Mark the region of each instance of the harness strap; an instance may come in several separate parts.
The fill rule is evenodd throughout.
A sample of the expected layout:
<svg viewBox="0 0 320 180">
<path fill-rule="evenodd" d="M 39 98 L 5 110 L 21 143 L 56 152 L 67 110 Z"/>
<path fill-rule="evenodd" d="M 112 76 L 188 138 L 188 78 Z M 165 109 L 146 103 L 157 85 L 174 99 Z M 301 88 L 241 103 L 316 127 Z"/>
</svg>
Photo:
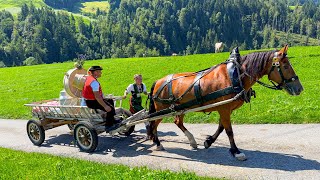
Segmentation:
<svg viewBox="0 0 320 180">
<path fill-rule="evenodd" d="M 169 77 L 167 79 L 168 87 L 169 99 L 170 99 L 174 100 L 174 96 L 172 90 L 172 82 L 173 74 L 169 75 Z"/>
<path fill-rule="evenodd" d="M 160 87 L 157 91 L 155 95 L 153 97 L 154 100 L 165 104 L 171 104 L 183 98 L 183 96 L 187 94 L 194 86 L 195 83 L 200 79 L 217 67 L 218 65 L 210 68 L 204 69 L 204 70 L 193 73 L 192 74 L 192 75 L 196 74 L 196 77 L 194 81 L 183 94 L 179 97 L 174 97 L 172 90 L 172 81 L 183 77 L 189 77 L 187 76 L 181 76 L 174 78 L 173 79 L 173 74 L 168 75 L 166 79 L 167 80 L 163 82 Z M 159 98 L 159 95 L 166 85 L 168 85 L 168 89 L 169 97 L 170 98 L 166 99 Z M 200 74 L 202 75 L 199 75 Z"/>
<path fill-rule="evenodd" d="M 265 87 L 270 89 L 277 90 L 282 90 L 282 88 L 281 87 L 276 85 L 271 81 L 270 82 L 274 85 L 272 86 L 270 85 L 262 82 L 258 80 L 257 82 L 256 80 L 256 82 Z"/>
<path fill-rule="evenodd" d="M 174 98 L 172 90 L 172 79 L 174 74 L 171 74 L 167 76 L 166 81 L 163 82 L 160 87 L 157 91 L 155 95 L 153 96 L 153 100 L 154 99 L 162 103 L 167 103 L 171 104 L 173 102 Z M 162 91 L 167 84 L 168 86 L 169 99 L 163 99 L 159 98 L 159 95 Z"/>
<path fill-rule="evenodd" d="M 231 86 L 229 86 L 229 87 L 215 91 L 204 96 L 202 96 L 203 102 L 207 102 L 218 98 L 223 96 L 235 93 L 237 94 L 241 92 L 241 91 L 235 89 Z M 196 98 L 185 103 L 177 105 L 173 109 L 177 111 L 192 107 L 199 104 L 199 102 Z"/>
<path fill-rule="evenodd" d="M 292 82 L 299 79 L 298 76 L 293 76 L 292 78 L 288 79 L 284 79 L 284 82 L 287 83 Z"/>
<path fill-rule="evenodd" d="M 285 80 L 285 78 L 281 69 L 280 66 L 277 66 L 277 69 L 282 79 Z"/>
<path fill-rule="evenodd" d="M 213 67 L 206 69 L 205 70 L 196 72 L 196 76 L 193 82 L 188 88 L 180 97 L 176 98 L 176 100 L 180 100 L 190 91 L 191 91 L 192 88 L 194 88 L 196 82 L 199 82 L 197 81 L 205 76 L 217 67 L 218 66 L 213 66 Z M 202 75 L 199 75 L 200 74 Z"/>
<path fill-rule="evenodd" d="M 199 72 L 195 78 L 194 83 L 194 92 L 196 99 L 196 100 L 198 103 L 199 104 L 203 104 L 203 99 L 201 93 L 200 79 L 204 76 L 202 76 L 204 72 L 200 72 L 200 74 Z"/>
</svg>

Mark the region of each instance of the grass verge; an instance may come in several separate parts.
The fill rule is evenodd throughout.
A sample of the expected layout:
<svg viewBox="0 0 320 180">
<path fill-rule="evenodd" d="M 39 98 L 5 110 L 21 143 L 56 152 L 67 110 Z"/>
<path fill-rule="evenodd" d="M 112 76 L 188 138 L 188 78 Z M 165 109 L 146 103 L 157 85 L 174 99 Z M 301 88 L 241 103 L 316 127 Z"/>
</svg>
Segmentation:
<svg viewBox="0 0 320 180">
<path fill-rule="evenodd" d="M 139 179 L 191 179 L 212 179 L 214 178 L 196 176 L 194 173 L 184 172 L 178 173 L 167 170 L 152 170 L 145 167 L 133 168 L 122 165 L 110 165 L 87 161 L 69 158 L 53 156 L 51 155 L 36 153 L 30 153 L 2 148 L 0 148 L 0 179 Z"/>
</svg>

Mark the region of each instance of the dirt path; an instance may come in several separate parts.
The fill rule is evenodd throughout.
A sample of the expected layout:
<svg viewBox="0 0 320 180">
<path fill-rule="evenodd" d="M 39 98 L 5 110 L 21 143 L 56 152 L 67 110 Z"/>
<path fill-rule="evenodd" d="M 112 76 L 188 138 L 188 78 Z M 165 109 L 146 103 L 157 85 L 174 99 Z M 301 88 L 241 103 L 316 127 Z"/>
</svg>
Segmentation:
<svg viewBox="0 0 320 180">
<path fill-rule="evenodd" d="M 52 154 L 108 163 L 124 164 L 131 166 L 147 166 L 154 169 L 169 169 L 175 171 L 185 170 L 194 172 L 199 175 L 203 176 L 224 177 L 234 179 L 320 179 L 320 124 L 310 124 L 294 125 L 290 124 L 278 125 L 234 125 L 235 140 L 238 146 L 246 155 L 249 160 L 242 162 L 238 161 L 231 157 L 228 152 L 229 144 L 226 134 L 222 133 L 216 142 L 208 149 L 204 149 L 203 142 L 208 134 L 213 134 L 217 127 L 217 124 L 186 124 L 186 126 L 195 137 L 199 146 L 199 150 L 191 150 L 186 137 L 174 124 L 160 124 L 159 129 L 159 136 L 166 151 L 153 151 L 154 147 L 151 141 L 145 141 L 145 128 L 141 125 L 136 126 L 136 132 L 127 138 L 118 136 L 112 137 L 104 133 L 99 136 L 99 145 L 97 151 L 91 154 L 79 152 L 78 148 L 73 146 L 73 140 L 66 125 L 46 132 L 46 139 L 44 143 L 41 147 L 34 146 L 30 141 L 27 136 L 25 128 L 27 121 L 21 120 L 0 120 L 0 146 L 19 150 Z"/>
</svg>

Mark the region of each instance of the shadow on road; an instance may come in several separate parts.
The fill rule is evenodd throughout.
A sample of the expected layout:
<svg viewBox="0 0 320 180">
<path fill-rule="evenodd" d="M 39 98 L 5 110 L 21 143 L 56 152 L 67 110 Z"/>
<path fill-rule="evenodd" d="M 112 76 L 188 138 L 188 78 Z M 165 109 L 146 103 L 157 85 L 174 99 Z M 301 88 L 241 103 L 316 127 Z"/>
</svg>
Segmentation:
<svg viewBox="0 0 320 180">
<path fill-rule="evenodd" d="M 250 150 L 242 150 L 246 155 L 248 159 L 247 161 L 236 161 L 228 152 L 229 148 L 220 146 L 212 147 L 208 149 L 203 149 L 203 147 L 197 150 L 193 150 L 181 148 L 166 148 L 165 152 L 155 154 L 151 152 L 154 147 L 151 141 L 146 142 L 146 136 L 134 133 L 128 137 L 122 136 L 111 136 L 103 134 L 99 136 L 99 143 L 97 148 L 98 149 L 91 154 L 101 154 L 103 155 L 111 153 L 113 157 L 136 157 L 141 155 L 166 158 L 169 160 L 172 159 L 176 159 L 188 161 L 202 162 L 208 164 L 216 164 L 230 166 L 252 168 L 256 168 L 271 169 L 287 171 L 320 170 L 320 162 L 308 159 L 296 154 L 288 154 Z M 73 143 L 73 136 L 69 134 L 62 134 L 48 137 L 42 147 L 52 147 L 52 145 L 71 146 L 77 149 Z M 172 140 L 167 142 L 175 143 L 178 147 L 183 143 L 185 147 L 185 143 Z M 167 132 L 159 132 L 159 134 L 166 135 L 169 133 Z M 179 158 L 172 157 L 172 154 L 177 154 Z M 175 133 L 169 132 L 171 136 L 177 136 Z"/>
<path fill-rule="evenodd" d="M 72 146 L 75 147 L 73 139 L 73 136 L 70 134 L 61 134 L 59 135 L 54 135 L 47 137 L 46 138 L 44 142 L 41 146 L 44 147 L 53 147 L 52 145 L 68 146 Z"/>
<path fill-rule="evenodd" d="M 142 155 L 146 155 L 152 152 L 149 148 L 153 146 L 151 140 L 149 145 L 142 144 L 146 141 L 146 136 L 142 135 L 132 134 L 128 137 L 121 135 L 110 136 L 110 135 L 103 134 L 98 136 L 98 145 L 96 150 L 89 154 L 107 154 L 112 153 L 114 157 L 132 157 Z M 73 135 L 69 134 L 60 134 L 58 135 L 52 135 L 46 138 L 44 142 L 41 147 L 51 148 L 55 145 L 62 146 L 68 146 L 78 148 L 74 143 Z M 167 133 L 161 133 L 167 135 Z M 169 134 L 173 135 L 172 133 Z"/>
<path fill-rule="evenodd" d="M 213 147 L 208 149 L 199 149 L 195 151 L 179 148 L 168 148 L 165 150 L 169 153 L 173 153 L 184 157 L 186 158 L 182 160 L 193 161 L 200 161 L 209 164 L 217 164 L 229 166 L 233 166 L 251 168 L 275 169 L 276 170 L 290 171 L 315 170 L 320 170 L 320 165 L 319 161 L 306 159 L 299 155 L 293 154 L 288 154 L 268 152 L 249 150 L 242 150 L 243 153 L 245 153 L 248 159 L 247 161 L 238 161 L 231 156 L 228 152 L 229 148 L 225 147 Z"/>
</svg>

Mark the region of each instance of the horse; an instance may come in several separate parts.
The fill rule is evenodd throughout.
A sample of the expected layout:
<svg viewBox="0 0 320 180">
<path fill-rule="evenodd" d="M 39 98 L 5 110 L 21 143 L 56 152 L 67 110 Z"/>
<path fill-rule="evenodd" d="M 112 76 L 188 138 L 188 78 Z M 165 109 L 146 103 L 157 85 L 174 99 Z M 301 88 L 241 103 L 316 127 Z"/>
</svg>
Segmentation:
<svg viewBox="0 0 320 180">
<path fill-rule="evenodd" d="M 215 53 L 221 52 L 223 45 L 223 43 L 222 42 L 218 42 L 216 43 L 215 44 Z"/>
<path fill-rule="evenodd" d="M 151 98 L 149 108 L 149 114 L 153 114 L 170 110 L 181 110 L 184 108 L 190 109 L 207 105 L 219 102 L 236 97 L 241 91 L 243 95 L 249 95 L 251 88 L 256 82 L 260 82 L 259 79 L 267 75 L 269 80 L 275 83 L 273 89 L 281 90 L 284 89 L 291 95 L 298 95 L 304 90 L 299 79 L 289 61 L 287 54 L 288 47 L 287 45 L 278 51 L 256 52 L 240 57 L 240 53 L 238 60 L 231 63 L 222 63 L 206 70 L 195 73 L 189 72 L 169 75 L 158 80 L 152 85 L 150 93 Z M 214 134 L 206 139 L 204 143 L 205 148 L 209 148 L 215 141 L 224 129 L 230 141 L 230 146 L 229 153 L 238 160 L 246 160 L 246 156 L 237 147 L 234 138 L 230 117 L 233 111 L 242 106 L 247 98 L 239 98 L 229 103 L 219 106 L 206 109 L 198 112 L 208 112 L 217 111 L 220 116 L 218 128 Z M 157 127 L 163 119 L 158 119 L 150 122 L 150 127 L 148 130 L 149 137 L 156 145 L 156 150 L 165 150 L 159 140 L 157 132 Z M 187 137 L 192 148 L 197 149 L 197 143 L 194 137 L 183 124 L 184 114 L 174 116 L 174 122 L 184 133 Z M 239 87 L 237 91 L 233 84 L 237 79 Z M 229 72 L 230 67 L 236 65 L 236 71 Z M 198 99 L 207 100 L 200 103 L 196 103 Z M 238 76 L 234 77 L 233 76 L 238 73 Z"/>
</svg>

